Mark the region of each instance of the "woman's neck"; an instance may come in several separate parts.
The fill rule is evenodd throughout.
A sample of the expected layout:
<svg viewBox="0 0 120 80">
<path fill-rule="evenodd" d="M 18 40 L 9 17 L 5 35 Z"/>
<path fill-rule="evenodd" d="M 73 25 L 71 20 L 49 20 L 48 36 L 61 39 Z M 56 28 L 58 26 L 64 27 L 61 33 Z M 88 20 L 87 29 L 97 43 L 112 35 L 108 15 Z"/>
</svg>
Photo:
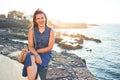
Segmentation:
<svg viewBox="0 0 120 80">
<path fill-rule="evenodd" d="M 44 28 L 46 26 L 38 26 L 38 28 Z"/>
<path fill-rule="evenodd" d="M 38 26 L 39 32 L 42 33 L 44 32 L 45 28 L 45 26 Z"/>
</svg>

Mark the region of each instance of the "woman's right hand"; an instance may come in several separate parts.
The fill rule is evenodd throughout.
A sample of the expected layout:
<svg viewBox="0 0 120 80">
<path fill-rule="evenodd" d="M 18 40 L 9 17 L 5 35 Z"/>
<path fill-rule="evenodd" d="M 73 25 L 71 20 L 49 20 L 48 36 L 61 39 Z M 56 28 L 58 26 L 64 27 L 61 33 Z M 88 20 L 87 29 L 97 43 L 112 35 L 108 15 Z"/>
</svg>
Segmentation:
<svg viewBox="0 0 120 80">
<path fill-rule="evenodd" d="M 36 55 L 35 58 L 36 63 L 38 64 L 42 64 L 42 61 L 40 56 L 38 55 Z"/>
</svg>

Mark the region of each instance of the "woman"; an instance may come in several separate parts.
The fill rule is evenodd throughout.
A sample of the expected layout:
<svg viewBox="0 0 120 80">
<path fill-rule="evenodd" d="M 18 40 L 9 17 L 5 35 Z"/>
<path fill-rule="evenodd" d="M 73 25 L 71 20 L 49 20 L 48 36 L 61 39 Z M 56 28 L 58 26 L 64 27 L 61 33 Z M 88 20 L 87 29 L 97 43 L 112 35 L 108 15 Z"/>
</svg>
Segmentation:
<svg viewBox="0 0 120 80">
<path fill-rule="evenodd" d="M 33 19 L 33 27 L 30 28 L 28 34 L 28 47 L 30 52 L 28 53 L 27 54 L 26 59 L 24 63 L 23 74 L 23 76 L 27 76 L 28 78 L 28 80 L 36 80 L 37 78 L 38 73 L 39 75 L 41 79 L 41 80 L 45 80 L 46 78 L 46 76 L 48 68 L 48 64 L 51 58 L 51 51 L 53 47 L 54 43 L 54 34 L 53 30 L 49 27 L 47 25 L 47 19 L 46 15 L 42 10 L 38 9 L 37 9 L 34 14 Z"/>
</svg>

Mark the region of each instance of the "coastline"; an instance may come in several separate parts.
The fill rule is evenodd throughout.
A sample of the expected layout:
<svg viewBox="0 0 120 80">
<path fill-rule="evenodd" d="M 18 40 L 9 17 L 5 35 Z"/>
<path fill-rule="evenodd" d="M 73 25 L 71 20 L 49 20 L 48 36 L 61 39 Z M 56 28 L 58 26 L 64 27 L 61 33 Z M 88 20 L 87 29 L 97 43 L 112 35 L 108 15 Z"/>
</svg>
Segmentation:
<svg viewBox="0 0 120 80">
<path fill-rule="evenodd" d="M 48 73 L 47 76 L 47 80 L 61 80 L 68 79 L 75 80 L 73 79 L 82 80 L 86 79 L 91 80 L 96 80 L 94 76 L 87 68 L 85 61 L 85 60 L 80 57 L 77 56 L 77 55 L 70 53 L 68 53 L 64 51 L 63 52 L 51 51 L 53 52 L 52 55 L 52 59 L 49 65 Z M 25 45 L 24 43 L 16 42 L 13 41 L 8 38 L 11 36 L 7 37 L 9 36 L 5 36 L 1 34 L 0 37 L 1 37 L 0 40 L 1 50 L 0 54 L 10 58 L 10 59 L 6 60 L 9 62 L 10 61 L 11 63 L 11 59 L 16 61 L 17 61 L 17 58 L 20 53 L 21 48 L 22 50 L 23 45 Z M 17 70 L 19 73 L 17 74 L 18 76 L 22 74 L 20 73 L 21 71 L 23 69 L 19 69 L 18 71 L 18 67 L 16 67 L 14 68 L 15 72 Z M 4 67 L 5 65 L 5 63 L 4 65 L 1 61 L 0 64 Z M 19 63 L 17 62 L 14 64 L 12 65 L 19 65 Z M 10 68 L 10 70 L 7 71 L 11 73 L 13 72 Z M 2 72 L 6 70 L 4 68 Z M 12 74 L 10 74 L 8 75 L 12 78 L 10 75 Z M 8 66 L 10 65 L 12 64 L 8 64 Z M 13 75 L 14 77 L 16 76 L 14 75 Z M 2 74 L 1 72 L 0 74 Z"/>
</svg>

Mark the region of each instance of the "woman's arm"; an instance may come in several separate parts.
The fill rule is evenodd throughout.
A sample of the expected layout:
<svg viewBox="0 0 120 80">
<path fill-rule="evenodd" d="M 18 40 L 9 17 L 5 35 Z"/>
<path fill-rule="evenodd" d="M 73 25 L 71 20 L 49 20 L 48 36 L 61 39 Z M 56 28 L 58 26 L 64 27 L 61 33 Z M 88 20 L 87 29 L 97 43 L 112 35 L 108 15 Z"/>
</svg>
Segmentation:
<svg viewBox="0 0 120 80">
<path fill-rule="evenodd" d="M 29 51 L 33 53 L 34 54 L 36 63 L 41 64 L 42 64 L 42 61 L 40 57 L 34 47 L 34 41 L 33 43 L 34 39 L 34 28 L 33 27 L 29 29 L 28 36 L 28 45 Z"/>
<path fill-rule="evenodd" d="M 34 47 L 34 41 L 33 43 L 34 37 L 34 28 L 32 26 L 29 30 L 28 35 L 28 45 L 29 51 L 33 53 L 34 55 L 38 55 L 38 54 Z"/>
<path fill-rule="evenodd" d="M 38 53 L 44 53 L 49 51 L 52 50 L 52 49 L 54 45 L 54 32 L 51 28 L 50 35 L 48 45 L 47 47 L 43 48 L 37 50 Z"/>
</svg>

